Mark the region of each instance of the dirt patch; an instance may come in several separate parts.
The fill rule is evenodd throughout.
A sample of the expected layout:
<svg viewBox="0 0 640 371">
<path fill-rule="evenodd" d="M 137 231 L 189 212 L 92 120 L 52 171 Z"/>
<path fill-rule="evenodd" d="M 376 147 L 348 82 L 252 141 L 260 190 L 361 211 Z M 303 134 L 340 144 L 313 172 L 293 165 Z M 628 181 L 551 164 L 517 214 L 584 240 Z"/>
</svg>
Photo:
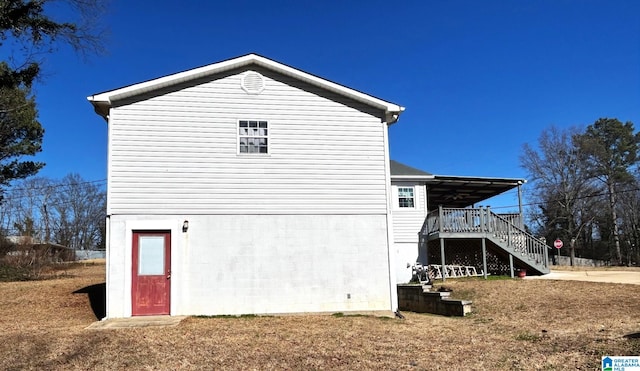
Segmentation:
<svg viewBox="0 0 640 371">
<path fill-rule="evenodd" d="M 104 265 L 76 266 L 69 274 L 70 278 L 47 281 L 0 283 L 0 328 L 3 340 L 0 344 L 0 369 L 242 369 L 394 369 L 422 370 L 427 369 L 598 369 L 602 355 L 640 355 L 640 338 L 628 335 L 640 332 L 640 286 L 586 282 L 513 279 L 486 281 L 480 279 L 448 280 L 445 285 L 453 290 L 452 296 L 473 300 L 474 314 L 462 319 L 404 312 L 405 320 L 360 316 L 308 316 L 209 318 L 187 318 L 177 326 L 116 329 L 108 331 L 85 330 L 96 318 L 87 293 L 75 292 L 104 282 Z"/>
</svg>

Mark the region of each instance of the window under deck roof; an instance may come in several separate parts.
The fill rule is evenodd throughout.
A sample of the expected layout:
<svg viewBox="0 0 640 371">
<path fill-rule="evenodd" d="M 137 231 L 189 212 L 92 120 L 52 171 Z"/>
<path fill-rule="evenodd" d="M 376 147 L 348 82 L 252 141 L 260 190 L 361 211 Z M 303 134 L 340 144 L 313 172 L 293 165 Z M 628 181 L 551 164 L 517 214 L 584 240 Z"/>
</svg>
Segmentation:
<svg viewBox="0 0 640 371">
<path fill-rule="evenodd" d="M 475 205 L 488 199 L 513 189 L 526 182 L 526 179 L 508 178 L 476 177 L 435 175 L 403 164 L 392 160 L 390 162 L 391 177 L 392 181 L 412 181 L 427 185 L 428 203 L 430 210 L 440 206 L 451 208 L 462 208 Z"/>
</svg>

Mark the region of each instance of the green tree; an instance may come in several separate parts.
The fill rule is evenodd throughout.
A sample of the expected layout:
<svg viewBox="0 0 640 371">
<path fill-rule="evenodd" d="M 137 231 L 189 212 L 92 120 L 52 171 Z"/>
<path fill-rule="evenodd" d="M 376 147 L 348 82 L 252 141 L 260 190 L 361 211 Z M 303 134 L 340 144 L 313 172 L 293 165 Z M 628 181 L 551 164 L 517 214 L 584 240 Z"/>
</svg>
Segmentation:
<svg viewBox="0 0 640 371">
<path fill-rule="evenodd" d="M 35 174 L 45 164 L 32 161 L 23 161 L 24 156 L 32 156 L 41 151 L 41 147 L 44 131 L 37 117 L 36 102 L 31 90 L 32 86 L 41 74 L 43 60 L 38 58 L 44 54 L 54 52 L 59 45 L 69 45 L 75 50 L 82 53 L 100 51 L 101 33 L 98 29 L 97 17 L 102 11 L 102 1 L 95 0 L 0 0 L 0 46 L 7 60 L 0 62 L 0 202 L 2 198 L 2 191 L 13 179 L 21 179 Z"/>
<path fill-rule="evenodd" d="M 70 45 L 75 51 L 82 53 L 101 51 L 101 40 L 103 39 L 98 20 L 103 11 L 105 1 L 97 0 L 0 0 L 0 46 L 3 50 L 18 67 L 5 70 L 0 76 L 0 86 L 11 87 L 30 86 L 40 74 L 42 62 L 38 57 L 44 54 L 53 52 L 62 44 Z"/>
<path fill-rule="evenodd" d="M 32 161 L 21 161 L 22 156 L 34 155 L 41 150 L 41 144 L 44 132 L 43 128 L 37 118 L 37 112 L 34 97 L 29 95 L 29 90 L 26 86 L 13 87 L 0 86 L 0 186 L 6 186 L 11 180 L 24 178 L 35 174 L 44 164 Z M 5 63 L 0 63 L 0 74 L 8 68 Z"/>
<path fill-rule="evenodd" d="M 585 157 L 586 164 L 592 177 L 599 180 L 605 185 L 609 203 L 609 212 L 616 257 L 620 265 L 622 260 L 617 210 L 617 185 L 630 182 L 633 178 L 631 173 L 639 161 L 638 155 L 640 136 L 636 133 L 632 122 L 623 123 L 614 118 L 601 118 L 587 128 L 584 134 L 578 134 L 573 138 L 580 151 Z"/>
</svg>

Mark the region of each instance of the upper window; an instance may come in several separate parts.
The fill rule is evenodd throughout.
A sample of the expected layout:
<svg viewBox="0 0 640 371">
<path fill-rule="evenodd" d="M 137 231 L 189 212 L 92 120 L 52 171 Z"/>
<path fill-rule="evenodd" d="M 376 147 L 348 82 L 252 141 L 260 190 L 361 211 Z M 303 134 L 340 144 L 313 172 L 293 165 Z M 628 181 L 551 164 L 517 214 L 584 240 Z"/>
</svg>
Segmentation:
<svg viewBox="0 0 640 371">
<path fill-rule="evenodd" d="M 239 153 L 257 153 L 264 154 L 268 153 L 268 121 L 239 120 L 238 125 Z"/>
<path fill-rule="evenodd" d="M 399 187 L 398 190 L 398 195 L 399 207 L 402 208 L 414 208 L 415 203 L 414 200 L 414 188 L 412 187 Z"/>
</svg>

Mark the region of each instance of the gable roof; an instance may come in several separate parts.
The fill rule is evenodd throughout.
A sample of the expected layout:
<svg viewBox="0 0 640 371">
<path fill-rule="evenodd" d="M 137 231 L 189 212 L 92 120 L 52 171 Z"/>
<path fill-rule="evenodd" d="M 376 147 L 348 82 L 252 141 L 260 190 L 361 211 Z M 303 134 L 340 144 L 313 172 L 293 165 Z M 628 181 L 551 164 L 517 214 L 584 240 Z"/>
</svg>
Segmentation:
<svg viewBox="0 0 640 371">
<path fill-rule="evenodd" d="M 468 207 L 503 193 L 519 186 L 525 183 L 526 179 L 510 178 L 479 177 L 436 175 L 419 170 L 392 160 L 390 162 L 391 181 L 416 181 L 422 184 L 426 184 L 428 188 L 428 198 L 427 202 L 430 208 L 440 206 L 446 207 L 461 208 Z"/>
<path fill-rule="evenodd" d="M 393 178 L 403 178 L 420 179 L 433 178 L 433 175 L 429 173 L 409 166 L 393 160 L 390 160 L 390 173 Z"/>
<path fill-rule="evenodd" d="M 387 124 L 391 124 L 397 121 L 400 114 L 404 111 L 404 107 L 397 105 L 319 77 L 256 54 L 248 54 L 243 56 L 196 68 L 131 85 L 112 90 L 94 94 L 87 97 L 94 107 L 97 113 L 106 118 L 109 109 L 115 101 L 132 97 L 142 94 L 203 78 L 235 69 L 255 65 L 299 80 L 365 104 L 384 111 Z"/>
</svg>

